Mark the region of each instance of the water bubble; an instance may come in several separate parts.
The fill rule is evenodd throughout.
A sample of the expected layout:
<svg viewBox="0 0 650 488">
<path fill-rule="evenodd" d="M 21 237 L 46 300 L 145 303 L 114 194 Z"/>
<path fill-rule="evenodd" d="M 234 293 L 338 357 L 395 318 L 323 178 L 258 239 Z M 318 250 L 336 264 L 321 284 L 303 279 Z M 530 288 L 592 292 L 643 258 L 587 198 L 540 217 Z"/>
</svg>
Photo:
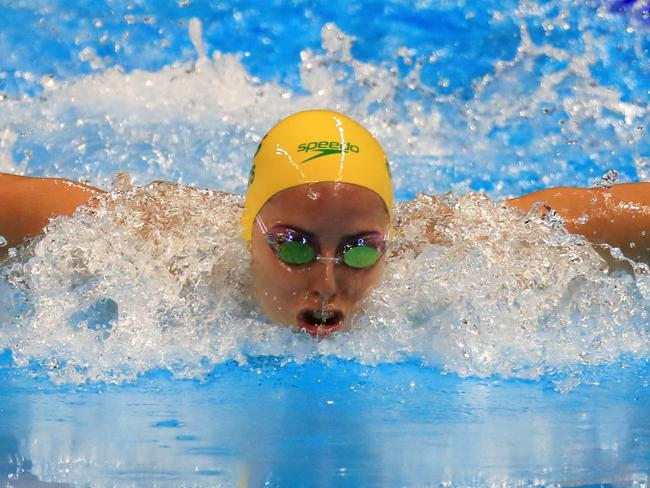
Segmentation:
<svg viewBox="0 0 650 488">
<path fill-rule="evenodd" d="M 644 181 L 650 181 L 650 158 L 646 157 L 639 157 L 635 159 L 635 165 L 637 172 L 639 180 Z"/>
<path fill-rule="evenodd" d="M 609 188 L 613 186 L 616 182 L 619 176 L 618 170 L 611 169 L 604 174 L 600 178 L 593 181 L 593 186 L 603 188 Z"/>
</svg>

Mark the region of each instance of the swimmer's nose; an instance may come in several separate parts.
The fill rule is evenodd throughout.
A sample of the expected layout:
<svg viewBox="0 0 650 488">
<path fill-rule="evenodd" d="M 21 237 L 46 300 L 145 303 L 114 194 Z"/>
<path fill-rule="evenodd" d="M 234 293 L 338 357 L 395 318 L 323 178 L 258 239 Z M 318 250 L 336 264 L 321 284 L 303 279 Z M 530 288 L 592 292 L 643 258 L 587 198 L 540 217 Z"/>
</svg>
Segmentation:
<svg viewBox="0 0 650 488">
<path fill-rule="evenodd" d="M 320 260 L 313 268 L 313 274 L 314 272 L 312 287 L 314 292 L 318 294 L 321 299 L 325 302 L 329 301 L 337 292 L 335 273 L 336 260 Z"/>
</svg>

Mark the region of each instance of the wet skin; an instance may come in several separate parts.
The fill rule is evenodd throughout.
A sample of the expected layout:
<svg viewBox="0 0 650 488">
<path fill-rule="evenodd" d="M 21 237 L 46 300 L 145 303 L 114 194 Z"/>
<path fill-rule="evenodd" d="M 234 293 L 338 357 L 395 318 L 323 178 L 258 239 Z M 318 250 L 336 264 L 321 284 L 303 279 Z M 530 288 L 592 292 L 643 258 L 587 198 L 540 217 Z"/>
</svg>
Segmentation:
<svg viewBox="0 0 650 488">
<path fill-rule="evenodd" d="M 385 255 L 372 267 L 365 269 L 356 269 L 331 261 L 316 261 L 306 265 L 290 266 L 280 261 L 270 246 L 259 225 L 254 225 L 251 246 L 254 293 L 257 303 L 271 320 L 320 337 L 342 330 L 349 330 L 351 318 L 361 301 L 376 284 L 381 276 L 384 267 Z M 372 191 L 356 185 L 342 183 L 323 182 L 302 185 L 282 191 L 271 198 L 263 207 L 258 215 L 268 230 L 291 228 L 307 234 L 317 243 L 319 254 L 326 257 L 335 257 L 341 243 L 350 237 L 374 233 L 383 237 L 389 225 L 389 217 L 382 199 Z"/>
</svg>

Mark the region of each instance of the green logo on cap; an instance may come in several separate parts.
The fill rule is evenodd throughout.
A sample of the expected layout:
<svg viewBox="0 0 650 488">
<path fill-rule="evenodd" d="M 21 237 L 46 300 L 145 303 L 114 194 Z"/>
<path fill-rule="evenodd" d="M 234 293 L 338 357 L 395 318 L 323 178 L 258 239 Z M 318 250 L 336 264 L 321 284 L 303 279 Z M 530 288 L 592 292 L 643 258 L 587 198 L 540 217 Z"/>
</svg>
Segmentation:
<svg viewBox="0 0 650 488">
<path fill-rule="evenodd" d="M 337 141 L 311 141 L 313 142 L 303 143 L 298 146 L 298 152 L 303 152 L 308 153 L 313 152 L 317 153 L 300 162 L 305 163 L 311 160 L 325 156 L 335 154 L 352 152 L 357 153 L 361 152 L 359 146 L 347 142 L 343 144 Z"/>
</svg>

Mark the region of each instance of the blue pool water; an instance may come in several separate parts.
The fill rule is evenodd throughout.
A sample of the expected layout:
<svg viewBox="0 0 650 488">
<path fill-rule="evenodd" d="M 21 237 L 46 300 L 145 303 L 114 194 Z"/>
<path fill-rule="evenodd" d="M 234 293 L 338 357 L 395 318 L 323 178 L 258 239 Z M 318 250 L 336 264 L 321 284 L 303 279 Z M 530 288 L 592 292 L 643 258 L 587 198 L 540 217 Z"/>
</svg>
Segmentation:
<svg viewBox="0 0 650 488">
<path fill-rule="evenodd" d="M 121 222 L 105 211 L 54 221 L 44 238 L 21 249 L 0 267 L 0 481 L 12 486 L 647 486 L 650 473 L 650 276 L 642 265 L 631 263 L 634 274 L 605 274 L 595 253 L 550 221 L 536 221 L 534 225 L 469 190 L 484 192 L 495 200 L 552 185 L 591 185 L 612 169 L 620 181 L 650 180 L 650 8 L 645 1 L 422 1 L 236 2 L 164 1 L 31 1 L 0 2 L 0 171 L 74 178 L 114 190 Z M 126 170 L 135 185 L 161 179 L 242 194 L 255 145 L 272 124 L 294 110 L 325 107 L 348 113 L 368 126 L 387 149 L 399 199 L 408 202 L 419 192 L 457 195 L 452 225 L 442 233 L 450 242 L 395 261 L 352 332 L 318 343 L 269 324 L 246 299 L 246 255 L 236 237 L 236 210 L 218 199 L 201 209 L 189 197 L 147 195 L 155 210 L 182 217 L 184 226 L 143 245 L 130 204 L 143 194 L 113 174 Z M 414 219 L 404 239 L 417 242 L 418 228 L 439 206 L 421 197 L 399 208 L 398 215 Z"/>
</svg>

